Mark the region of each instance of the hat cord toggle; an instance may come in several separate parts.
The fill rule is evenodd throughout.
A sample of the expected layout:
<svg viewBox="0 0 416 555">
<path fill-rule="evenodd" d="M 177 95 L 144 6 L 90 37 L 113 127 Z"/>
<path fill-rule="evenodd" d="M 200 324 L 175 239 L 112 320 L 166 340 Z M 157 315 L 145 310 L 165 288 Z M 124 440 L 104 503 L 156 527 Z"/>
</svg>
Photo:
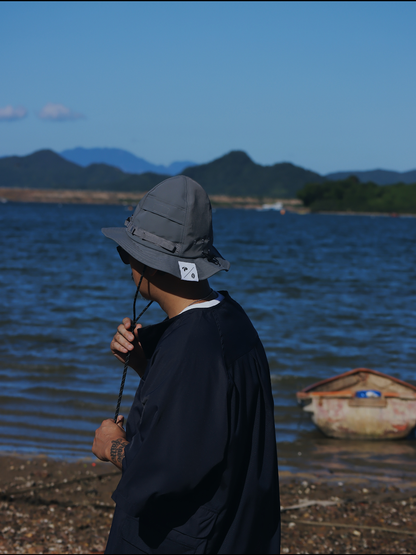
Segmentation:
<svg viewBox="0 0 416 555">
<path fill-rule="evenodd" d="M 114 419 L 114 422 L 117 423 L 117 419 L 119 415 L 121 402 L 123 394 L 125 382 L 126 381 L 128 366 L 130 358 L 132 351 L 129 351 L 126 356 L 120 387 Z M 136 302 L 146 268 L 145 266 L 142 274 L 139 281 L 134 298 L 133 305 L 133 311 L 132 332 L 134 336 L 134 330 L 137 323 L 141 317 L 147 310 L 153 302 L 151 300 L 138 316 L 136 319 Z"/>
<path fill-rule="evenodd" d="M 202 255 L 205 258 L 210 262 L 214 263 L 216 265 L 220 266 L 220 264 L 216 257 L 213 254 L 209 248 L 207 248 L 203 250 Z"/>
</svg>

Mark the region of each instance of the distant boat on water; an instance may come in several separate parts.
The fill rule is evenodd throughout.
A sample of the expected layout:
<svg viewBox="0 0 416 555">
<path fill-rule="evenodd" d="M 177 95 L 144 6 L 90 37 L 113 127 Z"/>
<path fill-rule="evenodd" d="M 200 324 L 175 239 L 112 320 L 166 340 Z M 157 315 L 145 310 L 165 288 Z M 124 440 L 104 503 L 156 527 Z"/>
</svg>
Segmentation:
<svg viewBox="0 0 416 555">
<path fill-rule="evenodd" d="M 261 208 L 261 210 L 274 210 L 279 211 L 283 210 L 283 203 L 279 201 L 276 202 L 271 204 L 263 204 Z"/>
<path fill-rule="evenodd" d="M 358 368 L 316 383 L 305 388 L 296 394 L 298 402 L 305 412 L 311 413 L 313 422 L 325 435 L 335 438 L 367 440 L 396 439 L 405 437 L 416 427 L 416 387 L 410 384 L 393 377 L 374 370 L 363 368 Z"/>
</svg>

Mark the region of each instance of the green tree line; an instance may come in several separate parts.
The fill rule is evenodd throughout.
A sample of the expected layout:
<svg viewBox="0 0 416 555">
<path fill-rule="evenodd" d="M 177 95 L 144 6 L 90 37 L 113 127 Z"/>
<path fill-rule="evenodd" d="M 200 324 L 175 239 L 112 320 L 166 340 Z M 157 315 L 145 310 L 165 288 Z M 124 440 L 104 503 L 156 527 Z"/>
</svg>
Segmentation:
<svg viewBox="0 0 416 555">
<path fill-rule="evenodd" d="M 315 183 L 307 184 L 297 192 L 298 198 L 302 200 L 305 206 L 310 208 L 313 212 L 322 211 L 343 211 L 366 212 L 397 213 L 416 213 L 416 183 L 412 184 L 399 183 L 392 185 L 378 185 L 372 182 L 362 183 L 353 175 L 346 179 L 337 181 L 327 181 L 323 183 Z"/>
</svg>

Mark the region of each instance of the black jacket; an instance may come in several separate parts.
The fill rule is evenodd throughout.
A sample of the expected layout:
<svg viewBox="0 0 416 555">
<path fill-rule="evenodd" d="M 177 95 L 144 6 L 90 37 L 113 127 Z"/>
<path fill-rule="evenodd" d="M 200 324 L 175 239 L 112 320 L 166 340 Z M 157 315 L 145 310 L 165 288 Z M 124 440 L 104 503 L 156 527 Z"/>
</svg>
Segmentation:
<svg viewBox="0 0 416 555">
<path fill-rule="evenodd" d="M 106 553 L 278 553 L 280 538 L 280 513 L 273 403 L 268 362 L 258 335 L 242 308 L 223 291 L 225 299 L 215 307 L 190 310 L 159 325 L 159 338 L 135 397 L 126 426 L 127 440 L 131 442 L 126 448 L 122 477 L 113 497 L 116 507 Z M 145 345 L 145 330 L 142 340 Z"/>
</svg>

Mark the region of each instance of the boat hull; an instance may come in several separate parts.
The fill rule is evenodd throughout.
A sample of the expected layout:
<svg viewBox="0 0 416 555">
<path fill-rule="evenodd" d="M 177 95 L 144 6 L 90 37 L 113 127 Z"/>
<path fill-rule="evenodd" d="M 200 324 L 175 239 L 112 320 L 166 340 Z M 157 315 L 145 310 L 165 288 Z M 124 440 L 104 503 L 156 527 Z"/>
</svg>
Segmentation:
<svg viewBox="0 0 416 555">
<path fill-rule="evenodd" d="M 310 413 L 315 424 L 324 434 L 330 437 L 344 439 L 374 440 L 399 439 L 408 436 L 416 426 L 416 386 L 379 372 L 364 368 L 359 368 L 322 381 L 312 385 L 297 393 L 297 398 L 304 411 Z"/>
<path fill-rule="evenodd" d="M 319 397 L 314 397 L 311 403 L 304 407 L 304 411 L 312 413 L 312 420 L 323 433 L 329 437 L 344 439 L 371 440 L 392 440 L 406 437 L 416 425 L 416 400 L 405 400 L 393 398 L 383 399 L 386 404 L 371 404 L 372 399 L 325 398 Z M 362 401 L 360 405 L 355 401 Z M 371 401 L 367 405 L 365 401 Z"/>
</svg>

